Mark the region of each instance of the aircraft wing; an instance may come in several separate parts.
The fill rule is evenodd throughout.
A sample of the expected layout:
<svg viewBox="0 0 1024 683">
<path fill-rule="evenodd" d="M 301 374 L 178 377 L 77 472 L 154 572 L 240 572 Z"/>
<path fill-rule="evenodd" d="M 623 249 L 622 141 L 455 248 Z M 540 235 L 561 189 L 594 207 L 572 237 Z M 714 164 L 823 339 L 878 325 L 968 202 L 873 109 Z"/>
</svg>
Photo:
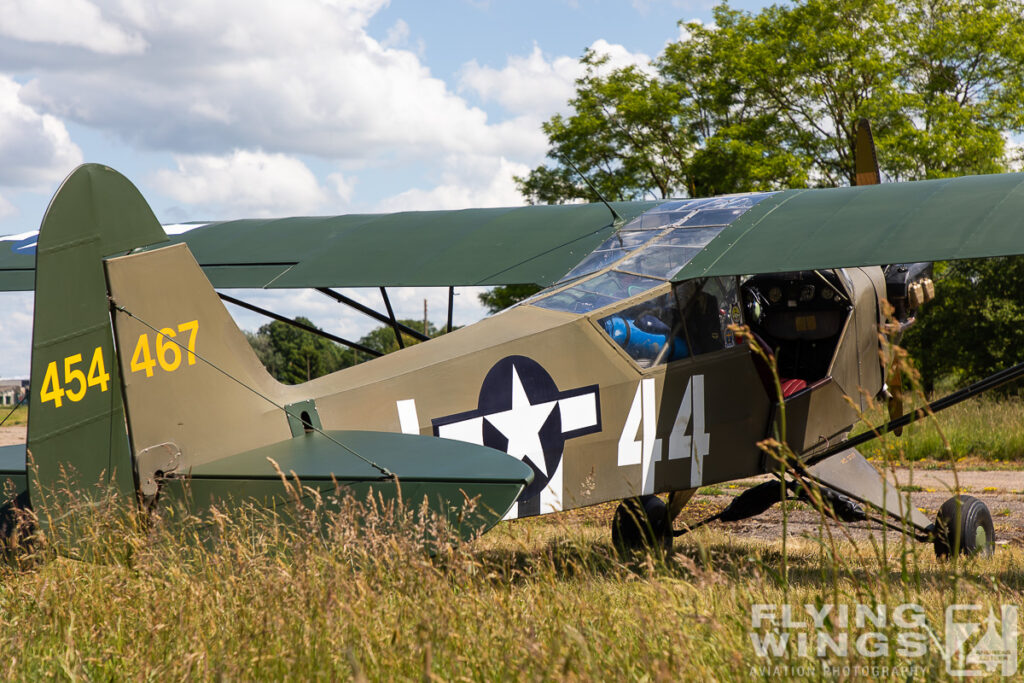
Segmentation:
<svg viewBox="0 0 1024 683">
<path fill-rule="evenodd" d="M 0 237 L 0 291 L 33 291 L 34 285 L 35 248 L 38 231 Z"/>
<path fill-rule="evenodd" d="M 736 275 L 987 257 L 1024 254 L 1024 174 L 998 174 L 901 183 L 809 190 L 791 190 L 770 195 L 722 230 L 711 242 L 672 278 L 677 281 L 704 276 Z"/>
<path fill-rule="evenodd" d="M 557 280 L 617 229 L 608 208 L 601 204 L 564 205 L 269 219 L 255 219 L 163 226 L 173 242 L 186 242 L 216 288 L 290 288 L 384 286 L 454 286 L 532 283 L 547 285 Z M 35 232 L 0 238 L 0 291 L 33 290 Z M 650 201 L 612 203 L 618 213 L 628 220 L 660 203 Z"/>
<path fill-rule="evenodd" d="M 606 207 L 600 204 L 567 205 L 247 220 L 165 226 L 172 242 L 186 242 L 216 288 L 287 288 L 383 286 L 452 286 L 555 282 L 617 229 Z M 671 278 L 678 281 L 701 276 L 747 274 L 1024 254 L 1024 174 L 1001 174 L 827 189 L 792 190 L 771 194 L 726 227 L 697 255 Z M 0 291 L 33 289 L 35 232 L 0 239 Z M 614 202 L 615 209 L 628 221 L 661 202 Z"/>
</svg>

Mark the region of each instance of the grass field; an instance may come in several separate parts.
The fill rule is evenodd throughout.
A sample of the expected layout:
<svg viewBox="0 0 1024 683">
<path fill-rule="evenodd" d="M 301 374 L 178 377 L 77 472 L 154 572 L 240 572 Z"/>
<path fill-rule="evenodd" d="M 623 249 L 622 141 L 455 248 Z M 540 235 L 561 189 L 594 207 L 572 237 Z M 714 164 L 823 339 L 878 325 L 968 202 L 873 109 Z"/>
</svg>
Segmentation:
<svg viewBox="0 0 1024 683">
<path fill-rule="evenodd" d="M 913 461 L 927 460 L 944 462 L 967 461 L 973 466 L 988 464 L 999 466 L 1024 467 L 1024 401 L 1019 397 L 992 398 L 984 396 L 972 399 L 904 428 L 902 436 L 887 435 L 885 439 L 868 442 L 859 449 L 869 458 L 903 458 Z M 885 410 L 877 409 L 865 414 L 865 420 L 873 426 L 883 424 L 888 418 Z M 866 430 L 868 425 L 862 423 L 855 428 L 853 434 Z"/>
<path fill-rule="evenodd" d="M 22 405 L 13 409 L 4 407 L 0 412 L 0 420 L 7 416 L 6 420 L 2 426 L 14 426 L 27 424 L 28 418 L 28 405 Z"/>
<path fill-rule="evenodd" d="M 788 544 L 741 541 L 711 527 L 686 538 L 667 561 L 645 555 L 627 563 L 614 553 L 607 540 L 610 505 L 550 517 L 506 523 L 469 545 L 434 544 L 441 549 L 432 557 L 425 553 L 417 529 L 384 532 L 380 521 L 357 525 L 345 516 L 336 524 L 296 531 L 264 512 L 219 513 L 141 529 L 97 507 L 79 521 L 82 540 L 69 546 L 55 541 L 68 518 L 58 520 L 49 540 L 15 556 L 0 572 L 1 675 L 6 679 L 137 680 L 223 679 L 360 680 L 715 680 L 819 678 L 821 667 L 894 667 L 917 678 L 942 678 L 945 665 L 934 645 L 918 656 L 900 655 L 891 610 L 903 603 L 917 603 L 928 622 L 914 631 L 925 641 L 929 628 L 941 641 L 945 606 L 958 602 L 995 606 L 1022 603 L 1022 551 L 1000 548 L 994 558 L 939 564 L 928 546 L 904 543 L 892 533 L 877 545 L 849 543 L 834 529 L 834 544 L 801 539 Z M 790 606 L 799 621 L 805 605 L 847 605 L 852 618 L 857 604 L 890 607 L 886 626 L 859 628 L 833 617 L 823 628 L 833 637 L 848 632 L 851 654 L 820 659 L 790 649 L 781 657 L 758 657 L 751 636 L 755 605 Z M 868 649 L 878 651 L 879 638 L 888 639 L 887 652 L 874 658 L 857 653 L 852 643 L 864 632 L 877 632 Z M 853 669 L 843 679 L 870 678 Z"/>
</svg>

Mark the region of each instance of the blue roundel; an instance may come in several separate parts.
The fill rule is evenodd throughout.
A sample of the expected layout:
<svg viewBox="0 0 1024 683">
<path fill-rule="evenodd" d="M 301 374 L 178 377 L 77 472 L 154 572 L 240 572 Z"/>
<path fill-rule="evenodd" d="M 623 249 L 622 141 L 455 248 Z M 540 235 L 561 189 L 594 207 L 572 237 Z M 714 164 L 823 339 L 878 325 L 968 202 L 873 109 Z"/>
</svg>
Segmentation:
<svg viewBox="0 0 1024 683">
<path fill-rule="evenodd" d="M 38 238 L 38 234 L 34 234 L 15 242 L 10 246 L 13 253 L 20 254 L 35 254 Z"/>
</svg>

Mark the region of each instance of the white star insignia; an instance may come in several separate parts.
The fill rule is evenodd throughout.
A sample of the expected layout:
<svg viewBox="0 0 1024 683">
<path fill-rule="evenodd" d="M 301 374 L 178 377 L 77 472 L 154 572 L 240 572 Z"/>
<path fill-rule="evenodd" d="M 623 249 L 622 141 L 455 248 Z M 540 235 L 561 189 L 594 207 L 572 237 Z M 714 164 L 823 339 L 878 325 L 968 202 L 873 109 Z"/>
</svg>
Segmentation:
<svg viewBox="0 0 1024 683">
<path fill-rule="evenodd" d="M 546 465 L 539 433 L 554 408 L 558 404 L 558 400 L 535 404 L 531 403 L 517 371 L 513 365 L 512 372 L 512 408 L 502 412 L 486 415 L 485 419 L 489 422 L 508 439 L 507 454 L 523 459 L 528 458 L 545 476 L 549 476 Z"/>
</svg>

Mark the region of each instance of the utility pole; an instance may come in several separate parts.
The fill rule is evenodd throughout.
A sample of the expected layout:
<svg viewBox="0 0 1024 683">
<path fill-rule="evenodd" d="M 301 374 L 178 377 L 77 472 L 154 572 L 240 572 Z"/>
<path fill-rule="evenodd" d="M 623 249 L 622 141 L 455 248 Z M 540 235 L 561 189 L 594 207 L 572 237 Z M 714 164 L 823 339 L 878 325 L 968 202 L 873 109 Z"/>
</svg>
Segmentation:
<svg viewBox="0 0 1024 683">
<path fill-rule="evenodd" d="M 427 298 L 424 298 L 423 303 L 423 333 L 425 336 L 429 336 L 428 327 L 428 309 Z"/>
</svg>

